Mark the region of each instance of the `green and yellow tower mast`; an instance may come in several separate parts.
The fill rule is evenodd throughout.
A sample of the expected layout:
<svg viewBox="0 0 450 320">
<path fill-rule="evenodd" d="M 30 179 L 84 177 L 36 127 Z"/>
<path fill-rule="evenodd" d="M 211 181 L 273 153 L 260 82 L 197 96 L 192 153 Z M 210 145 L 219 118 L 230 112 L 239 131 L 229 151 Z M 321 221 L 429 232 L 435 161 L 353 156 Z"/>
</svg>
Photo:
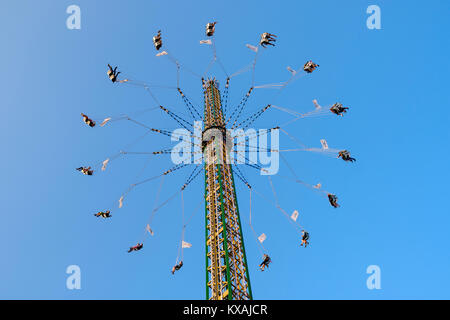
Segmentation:
<svg viewBox="0 0 450 320">
<path fill-rule="evenodd" d="M 205 162 L 205 225 L 206 247 L 206 300 L 252 300 L 252 294 L 239 212 L 231 162 L 229 161 L 230 151 L 228 147 L 226 125 L 221 105 L 220 93 L 217 81 L 213 79 L 203 80 L 204 98 L 204 127 L 202 141 L 202 145 Z"/>
</svg>

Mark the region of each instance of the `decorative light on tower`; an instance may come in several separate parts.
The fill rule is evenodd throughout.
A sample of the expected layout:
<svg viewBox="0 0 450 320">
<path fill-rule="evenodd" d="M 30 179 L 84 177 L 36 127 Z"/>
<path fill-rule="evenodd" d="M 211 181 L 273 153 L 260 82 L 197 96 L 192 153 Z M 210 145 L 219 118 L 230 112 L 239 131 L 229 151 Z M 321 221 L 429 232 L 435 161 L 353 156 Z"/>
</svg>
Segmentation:
<svg viewBox="0 0 450 320">
<path fill-rule="evenodd" d="M 226 125 L 222 111 L 220 93 L 217 81 L 213 79 L 203 80 L 204 98 L 204 117 L 205 121 L 202 139 L 202 145 L 205 162 L 205 219 L 206 251 L 206 299 L 211 300 L 252 300 L 252 294 L 239 213 L 232 168 L 229 158 L 229 152 Z"/>
</svg>

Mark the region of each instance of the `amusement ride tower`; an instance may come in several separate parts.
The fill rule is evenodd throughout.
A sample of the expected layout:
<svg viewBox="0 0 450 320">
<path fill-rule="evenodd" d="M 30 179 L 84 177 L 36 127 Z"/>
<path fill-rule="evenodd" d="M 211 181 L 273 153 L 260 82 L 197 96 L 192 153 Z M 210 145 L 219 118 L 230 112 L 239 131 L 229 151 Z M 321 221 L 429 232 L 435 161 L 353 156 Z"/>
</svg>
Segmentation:
<svg viewBox="0 0 450 320">
<path fill-rule="evenodd" d="M 205 219 L 206 251 L 206 299 L 211 300 L 252 300 L 252 294 L 237 199 L 233 175 L 232 164 L 228 161 L 230 154 L 227 141 L 226 124 L 221 106 L 221 101 L 218 82 L 214 79 L 203 80 L 204 98 L 204 127 L 202 141 L 202 145 L 205 162 Z"/>
</svg>

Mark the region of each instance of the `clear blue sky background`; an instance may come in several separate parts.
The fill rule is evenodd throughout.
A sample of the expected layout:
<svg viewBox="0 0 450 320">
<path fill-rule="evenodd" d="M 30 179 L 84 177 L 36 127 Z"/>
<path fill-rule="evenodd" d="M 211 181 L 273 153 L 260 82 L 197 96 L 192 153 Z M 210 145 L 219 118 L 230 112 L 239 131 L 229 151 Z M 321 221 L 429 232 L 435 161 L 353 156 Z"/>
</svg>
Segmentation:
<svg viewBox="0 0 450 320">
<path fill-rule="evenodd" d="M 176 259 L 181 227 L 181 200 L 179 196 L 158 213 L 154 220 L 155 237 L 147 240 L 142 252 L 127 255 L 126 249 L 140 240 L 158 189 L 159 180 L 141 186 L 129 194 L 122 209 L 113 208 L 111 221 L 96 219 L 91 214 L 114 205 L 128 185 L 170 167 L 170 157 L 153 158 L 141 176 L 137 177 L 147 158 L 138 156 L 117 159 L 105 172 L 87 178 L 75 171 L 76 167 L 102 161 L 144 132 L 129 121 L 91 130 L 81 122 L 80 111 L 98 118 L 149 108 L 156 104 L 144 89 L 113 85 L 106 77 L 106 63 L 115 64 L 129 76 L 152 83 L 176 85 L 175 67 L 164 57 L 157 59 L 150 39 L 157 30 L 162 28 L 165 48 L 190 68 L 201 74 L 211 57 L 210 48 L 199 45 L 207 21 L 218 21 L 216 36 L 218 55 L 230 74 L 251 61 L 253 55 L 244 44 L 256 44 L 262 31 L 278 34 L 277 47 L 265 50 L 257 66 L 256 85 L 287 80 L 286 66 L 297 68 L 311 58 L 321 67 L 309 77 L 302 77 L 283 91 L 276 104 L 303 112 L 311 110 L 314 97 L 324 106 L 340 100 L 351 109 L 344 118 L 304 119 L 285 129 L 308 145 L 317 147 L 324 137 L 332 147 L 349 149 L 358 161 L 353 164 L 311 153 L 292 153 L 286 157 L 303 181 L 319 183 L 339 196 L 342 208 L 332 209 L 326 199 L 300 185 L 273 176 L 282 207 L 289 213 L 298 208 L 301 222 L 311 232 L 311 247 L 299 248 L 299 237 L 283 215 L 258 197 L 252 197 L 255 231 L 268 234 L 265 244 L 274 262 L 268 272 L 259 272 L 260 254 L 248 224 L 248 188 L 236 181 L 254 297 L 260 299 L 449 299 L 450 276 L 448 187 L 449 26 L 449 1 L 219 1 L 7 1 L 0 3 L 0 93 L 3 120 L 0 129 L 3 174 L 0 185 L 0 299 L 205 299 L 204 212 L 199 210 L 186 230 L 186 238 L 194 247 L 185 251 L 184 268 L 173 277 L 169 272 Z M 202 202 L 204 182 L 201 176 L 184 193 L 187 216 Z M 152 151 L 172 147 L 169 137 L 150 135 L 133 147 L 134 151 Z M 183 169 L 165 179 L 160 200 L 165 199 L 183 184 L 191 169 Z M 182 73 L 181 86 L 200 108 L 202 100 L 200 82 L 188 73 Z M 158 109 L 138 118 L 152 127 L 173 129 L 178 126 Z M 164 105 L 187 115 L 176 91 L 159 89 L 154 92 Z M 250 85 L 250 73 L 231 80 L 230 97 L 235 106 Z M 254 188 L 272 199 L 267 179 L 251 168 L 241 168 Z M 66 290 L 66 267 L 73 264 L 81 266 L 82 290 Z M 73 3 L 81 6 L 82 30 L 66 29 L 66 8 Z M 368 30 L 366 8 L 373 3 L 381 6 L 383 30 Z M 289 116 L 273 109 L 255 124 L 256 128 L 269 128 L 288 120 Z M 381 290 L 366 289 L 366 268 L 372 264 L 381 266 Z M 247 114 L 270 102 L 274 91 L 257 90 L 249 100 Z M 281 148 L 296 147 L 287 137 L 281 134 Z M 223 85 L 224 75 L 217 67 L 213 70 Z M 279 175 L 291 174 L 283 163 Z"/>
</svg>

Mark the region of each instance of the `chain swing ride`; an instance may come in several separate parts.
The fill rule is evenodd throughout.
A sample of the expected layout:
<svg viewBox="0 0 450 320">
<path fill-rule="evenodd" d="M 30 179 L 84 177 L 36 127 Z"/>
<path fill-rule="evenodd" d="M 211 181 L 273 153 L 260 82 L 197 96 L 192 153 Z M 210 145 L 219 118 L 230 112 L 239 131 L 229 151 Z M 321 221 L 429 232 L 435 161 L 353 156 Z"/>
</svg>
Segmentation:
<svg viewBox="0 0 450 320">
<path fill-rule="evenodd" d="M 317 100 L 313 100 L 314 110 L 304 113 L 271 104 L 243 119 L 242 115 L 248 100 L 254 90 L 269 88 L 281 90 L 299 77 L 313 73 L 320 66 L 309 60 L 298 70 L 287 67 L 291 75 L 286 82 L 255 86 L 255 71 L 258 55 L 269 47 L 274 47 L 278 36 L 268 33 L 262 33 L 258 46 L 246 44 L 248 49 L 254 52 L 254 57 L 250 64 L 230 75 L 226 71 L 216 53 L 214 38 L 216 22 L 206 24 L 206 40 L 201 40 L 199 44 L 211 46 L 213 55 L 204 75 L 216 62 L 226 76 L 225 87 L 222 95 L 216 78 L 205 78 L 183 65 L 166 50 L 162 51 L 163 46 L 161 29 L 153 38 L 153 43 L 157 52 L 156 57 L 166 56 L 175 66 L 177 71 L 177 86 L 167 88 L 176 89 L 193 121 L 202 121 L 204 126 L 203 131 L 175 112 L 161 105 L 153 92 L 154 88 L 163 86 L 152 85 L 127 78 L 119 79 L 120 71 L 108 64 L 107 75 L 113 84 L 138 86 L 147 91 L 157 106 L 126 115 L 111 116 L 101 119 L 92 119 L 85 114 L 81 113 L 84 123 L 92 128 L 104 126 L 119 121 L 128 121 L 145 129 L 145 133 L 120 151 L 95 165 L 77 168 L 82 174 L 91 176 L 98 170 L 105 171 L 110 163 L 117 158 L 130 154 L 153 155 L 171 154 L 178 151 L 171 149 L 148 152 L 136 152 L 128 151 L 130 147 L 151 133 L 161 134 L 170 137 L 174 134 L 170 131 L 150 127 L 135 119 L 140 115 L 155 110 L 160 109 L 179 125 L 188 131 L 189 138 L 195 138 L 190 144 L 198 148 L 190 156 L 197 154 L 203 161 L 199 163 L 193 163 L 194 167 L 183 185 L 165 201 L 158 203 L 165 177 L 190 165 L 186 163 L 176 164 L 159 174 L 132 184 L 120 197 L 118 207 L 122 208 L 125 197 L 136 187 L 150 181 L 160 179 L 154 206 L 144 230 L 143 240 L 129 248 L 128 252 L 141 250 L 148 235 L 154 236 L 152 220 L 155 214 L 168 203 L 181 194 L 182 210 L 182 229 L 176 262 L 171 271 L 172 275 L 183 267 L 184 249 L 193 246 L 184 239 L 185 231 L 195 214 L 200 208 L 200 204 L 186 220 L 185 215 L 183 192 L 203 171 L 205 180 L 204 201 L 205 205 L 206 269 L 206 299 L 211 300 L 249 300 L 253 299 L 235 185 L 235 176 L 249 189 L 249 225 L 258 245 L 258 249 L 262 257 L 261 272 L 268 268 L 271 260 L 263 243 L 266 239 L 265 232 L 258 236 L 252 224 L 252 194 L 254 193 L 275 207 L 287 218 L 301 238 L 301 246 L 308 247 L 310 235 L 297 221 L 299 214 L 297 209 L 290 215 L 281 207 L 270 174 L 268 178 L 275 201 L 269 200 L 250 185 L 235 161 L 262 172 L 266 170 L 234 149 L 239 146 L 248 147 L 250 152 L 278 152 L 282 160 L 292 173 L 292 177 L 283 177 L 312 189 L 325 197 L 333 208 L 339 208 L 337 196 L 322 189 L 321 184 L 311 185 L 299 179 L 292 168 L 281 153 L 296 151 L 317 152 L 349 162 L 355 162 L 349 151 L 329 148 L 326 140 L 321 140 L 322 148 L 309 148 L 286 131 L 286 126 L 304 118 L 332 115 L 343 116 L 349 108 L 337 103 L 327 107 L 320 106 Z M 271 107 L 293 116 L 293 119 L 279 126 L 266 130 L 264 135 L 278 129 L 301 148 L 282 150 L 268 149 L 249 144 L 232 142 L 240 135 L 229 136 L 229 129 L 240 129 L 245 130 Z M 204 106 L 203 115 L 180 88 L 180 71 L 185 71 L 196 77 L 201 81 L 204 97 Z M 246 72 L 251 72 L 252 82 L 250 89 L 245 93 L 238 105 L 228 110 L 230 81 L 235 77 Z M 98 218 L 108 219 L 112 217 L 110 209 L 93 214 Z M 262 135 L 261 131 L 246 137 L 250 140 Z M 197 128 L 202 136 L 194 136 Z"/>
</svg>

